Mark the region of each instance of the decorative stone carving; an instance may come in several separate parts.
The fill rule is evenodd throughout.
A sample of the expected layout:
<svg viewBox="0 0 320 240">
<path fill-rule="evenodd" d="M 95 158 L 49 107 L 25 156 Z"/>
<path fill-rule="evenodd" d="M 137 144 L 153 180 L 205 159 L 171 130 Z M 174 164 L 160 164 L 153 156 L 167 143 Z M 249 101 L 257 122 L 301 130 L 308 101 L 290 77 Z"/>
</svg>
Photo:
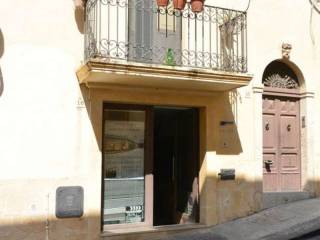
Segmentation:
<svg viewBox="0 0 320 240">
<path fill-rule="evenodd" d="M 272 75 L 266 78 L 264 82 L 264 86 L 269 87 L 277 88 L 296 89 L 299 87 L 297 81 L 290 77 L 286 75 L 285 77 L 282 77 L 278 74 L 272 74 Z"/>
<path fill-rule="evenodd" d="M 290 54 L 292 49 L 292 45 L 288 43 L 283 43 L 282 46 L 282 57 L 288 59 L 290 58 Z"/>
</svg>

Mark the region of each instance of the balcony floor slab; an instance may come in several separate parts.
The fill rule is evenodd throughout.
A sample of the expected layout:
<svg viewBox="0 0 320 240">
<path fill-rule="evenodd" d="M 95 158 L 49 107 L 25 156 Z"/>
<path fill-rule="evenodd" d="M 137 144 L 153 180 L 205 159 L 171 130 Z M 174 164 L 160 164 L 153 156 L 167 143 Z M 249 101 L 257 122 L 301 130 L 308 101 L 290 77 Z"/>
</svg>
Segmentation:
<svg viewBox="0 0 320 240">
<path fill-rule="evenodd" d="M 120 86 L 156 88 L 201 91 L 209 92 L 214 91 L 227 91 L 248 85 L 253 75 L 248 74 L 225 72 L 199 68 L 178 67 L 174 66 L 148 64 L 122 61 L 109 61 L 92 59 L 80 67 L 77 72 L 77 76 L 80 84 L 85 84 L 89 87 L 101 87 L 113 85 Z"/>
</svg>

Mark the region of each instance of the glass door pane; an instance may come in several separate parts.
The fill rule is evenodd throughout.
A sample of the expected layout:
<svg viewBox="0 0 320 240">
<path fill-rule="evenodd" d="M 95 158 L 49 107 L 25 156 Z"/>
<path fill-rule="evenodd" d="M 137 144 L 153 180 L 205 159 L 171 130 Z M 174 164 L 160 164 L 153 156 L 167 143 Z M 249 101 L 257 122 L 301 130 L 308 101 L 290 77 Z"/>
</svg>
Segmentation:
<svg viewBox="0 0 320 240">
<path fill-rule="evenodd" d="M 106 109 L 104 112 L 104 134 L 103 157 L 104 165 L 103 169 L 104 185 L 104 211 L 103 218 L 104 224 L 118 224 L 137 223 L 145 221 L 145 169 L 144 171 L 145 126 L 146 112 L 142 110 L 112 109 Z"/>
</svg>

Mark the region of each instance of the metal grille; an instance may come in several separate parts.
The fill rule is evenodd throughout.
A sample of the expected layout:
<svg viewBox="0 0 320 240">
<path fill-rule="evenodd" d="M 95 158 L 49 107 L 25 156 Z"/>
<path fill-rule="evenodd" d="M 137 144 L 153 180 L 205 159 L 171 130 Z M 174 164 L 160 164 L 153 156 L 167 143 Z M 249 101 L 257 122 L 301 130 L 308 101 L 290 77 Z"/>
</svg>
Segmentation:
<svg viewBox="0 0 320 240">
<path fill-rule="evenodd" d="M 95 58 L 105 61 L 116 60 L 124 60 L 130 62 L 138 62 L 154 64 L 162 64 L 174 66 L 182 66 L 194 68 L 204 68 L 222 71 L 247 73 L 247 44 L 246 13 L 239 11 L 209 6 L 205 6 L 203 12 L 197 14 L 191 11 L 191 7 L 188 3 L 183 11 L 174 10 L 171 3 L 165 8 L 157 8 L 156 1 L 144 0 L 88 0 L 86 6 L 85 45 L 85 61 Z"/>
</svg>

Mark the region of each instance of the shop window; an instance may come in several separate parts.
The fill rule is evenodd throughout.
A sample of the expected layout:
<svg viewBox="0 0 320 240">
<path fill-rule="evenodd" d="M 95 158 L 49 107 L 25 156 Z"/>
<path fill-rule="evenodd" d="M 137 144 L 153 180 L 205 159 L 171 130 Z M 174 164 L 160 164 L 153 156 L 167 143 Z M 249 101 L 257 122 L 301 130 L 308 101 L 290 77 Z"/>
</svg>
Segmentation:
<svg viewBox="0 0 320 240">
<path fill-rule="evenodd" d="M 104 209 L 103 220 L 104 224 L 123 224 L 144 222 L 145 196 L 144 161 L 145 122 L 145 111 L 109 109 L 105 110 L 104 129 L 104 189 Z"/>
</svg>

